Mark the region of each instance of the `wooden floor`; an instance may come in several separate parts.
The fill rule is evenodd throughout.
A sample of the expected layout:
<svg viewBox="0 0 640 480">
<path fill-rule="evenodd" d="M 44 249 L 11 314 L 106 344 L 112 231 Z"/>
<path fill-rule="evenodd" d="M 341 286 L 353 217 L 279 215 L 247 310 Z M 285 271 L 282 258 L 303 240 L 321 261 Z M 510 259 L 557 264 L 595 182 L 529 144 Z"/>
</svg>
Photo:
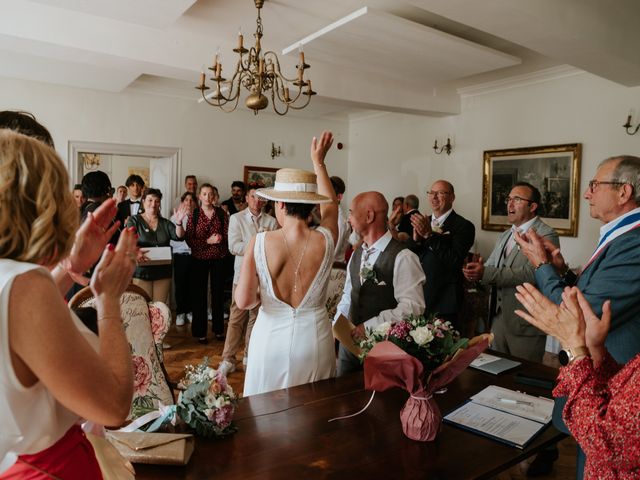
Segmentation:
<svg viewBox="0 0 640 480">
<path fill-rule="evenodd" d="M 195 338 L 191 337 L 190 324 L 180 327 L 172 326 L 165 341 L 172 347 L 164 350 L 166 368 L 171 380 L 176 382 L 182 378 L 185 365 L 200 363 L 203 357 L 208 356 L 210 365 L 216 369 L 221 359 L 224 342 L 215 340 L 211 332 L 208 346 L 199 344 Z M 554 470 L 551 475 L 543 477 L 536 477 L 542 479 L 573 480 L 575 476 L 576 447 L 573 439 L 569 438 L 559 444 L 560 456 L 559 460 L 555 463 Z M 228 376 L 228 380 L 236 392 L 241 395 L 244 381 L 244 372 L 241 366 L 242 352 L 237 356 L 239 368 Z M 523 480 L 527 478 L 525 474 L 527 464 L 521 464 L 497 476 L 495 480 Z"/>
</svg>

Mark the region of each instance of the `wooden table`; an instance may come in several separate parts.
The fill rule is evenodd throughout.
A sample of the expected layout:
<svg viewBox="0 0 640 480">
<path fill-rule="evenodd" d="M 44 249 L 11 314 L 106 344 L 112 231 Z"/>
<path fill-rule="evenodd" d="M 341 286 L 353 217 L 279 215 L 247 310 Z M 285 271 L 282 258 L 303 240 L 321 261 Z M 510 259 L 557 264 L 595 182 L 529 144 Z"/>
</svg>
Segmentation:
<svg viewBox="0 0 640 480">
<path fill-rule="evenodd" d="M 435 479 L 489 478 L 523 460 L 548 445 L 561 439 L 565 436 L 550 425 L 523 451 L 446 424 L 434 442 L 416 442 L 405 437 L 400 426 L 399 412 L 408 395 L 399 389 L 376 393 L 375 399 L 365 412 L 355 417 L 328 423 L 329 419 L 358 412 L 367 402 L 372 392 L 364 390 L 362 373 L 352 375 L 241 399 L 236 411 L 235 422 L 239 430 L 234 436 L 220 440 L 197 438 L 195 451 L 188 465 L 183 467 L 136 465 L 137 479 L 250 479 L 254 478 L 287 479 L 341 478 L 394 479 L 424 478 Z M 446 393 L 436 396 L 443 414 L 448 412 L 488 385 L 494 384 L 538 395 L 551 396 L 549 391 L 514 383 L 514 373 L 521 372 L 552 379 L 558 374 L 555 369 L 523 361 L 523 366 L 499 376 L 468 369 L 449 385 Z"/>
</svg>

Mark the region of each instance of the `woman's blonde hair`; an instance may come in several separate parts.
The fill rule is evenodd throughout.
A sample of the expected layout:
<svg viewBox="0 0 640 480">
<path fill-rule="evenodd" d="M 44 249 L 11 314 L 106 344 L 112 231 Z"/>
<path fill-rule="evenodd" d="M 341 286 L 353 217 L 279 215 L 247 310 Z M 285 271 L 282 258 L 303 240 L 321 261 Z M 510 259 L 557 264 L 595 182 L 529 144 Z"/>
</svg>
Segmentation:
<svg viewBox="0 0 640 480">
<path fill-rule="evenodd" d="M 79 213 L 74 203 L 65 166 L 54 150 L 40 141 L 6 129 L 0 129 L 0 257 L 45 265 L 55 264 L 67 255 L 73 243 L 78 224 Z"/>
</svg>

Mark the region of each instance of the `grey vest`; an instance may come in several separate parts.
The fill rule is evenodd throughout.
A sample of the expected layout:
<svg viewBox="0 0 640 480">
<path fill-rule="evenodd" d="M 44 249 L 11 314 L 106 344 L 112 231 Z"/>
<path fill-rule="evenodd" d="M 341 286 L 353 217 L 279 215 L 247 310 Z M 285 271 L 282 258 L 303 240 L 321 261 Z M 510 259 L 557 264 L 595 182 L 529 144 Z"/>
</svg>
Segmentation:
<svg viewBox="0 0 640 480">
<path fill-rule="evenodd" d="M 377 315 L 382 311 L 395 308 L 397 304 L 394 294 L 393 275 L 395 260 L 398 253 L 406 248 L 403 244 L 392 238 L 384 251 L 378 257 L 373 267 L 376 274 L 377 284 L 372 280 L 366 280 L 361 286 L 360 279 L 360 267 L 362 255 L 362 247 L 358 248 L 353 254 L 350 266 L 350 277 L 352 286 L 351 295 L 350 320 L 354 325 L 358 325 Z"/>
</svg>

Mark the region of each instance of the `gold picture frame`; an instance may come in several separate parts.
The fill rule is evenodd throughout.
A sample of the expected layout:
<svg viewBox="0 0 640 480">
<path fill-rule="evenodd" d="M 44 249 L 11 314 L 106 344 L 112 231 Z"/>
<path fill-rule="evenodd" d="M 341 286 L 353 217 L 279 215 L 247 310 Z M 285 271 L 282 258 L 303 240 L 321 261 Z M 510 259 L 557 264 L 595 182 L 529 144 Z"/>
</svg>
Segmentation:
<svg viewBox="0 0 640 480">
<path fill-rule="evenodd" d="M 562 236 L 577 236 L 580 198 L 579 184 L 581 159 L 581 143 L 505 149 L 484 151 L 483 170 L 482 230 L 503 231 L 510 227 L 507 217 L 505 200 L 515 182 L 528 182 L 539 189 L 542 197 L 538 210 L 539 216 Z"/>
<path fill-rule="evenodd" d="M 275 174 L 279 168 L 254 166 L 244 166 L 244 182 L 248 189 L 251 184 L 259 184 L 266 188 L 273 188 L 275 181 Z"/>
</svg>

